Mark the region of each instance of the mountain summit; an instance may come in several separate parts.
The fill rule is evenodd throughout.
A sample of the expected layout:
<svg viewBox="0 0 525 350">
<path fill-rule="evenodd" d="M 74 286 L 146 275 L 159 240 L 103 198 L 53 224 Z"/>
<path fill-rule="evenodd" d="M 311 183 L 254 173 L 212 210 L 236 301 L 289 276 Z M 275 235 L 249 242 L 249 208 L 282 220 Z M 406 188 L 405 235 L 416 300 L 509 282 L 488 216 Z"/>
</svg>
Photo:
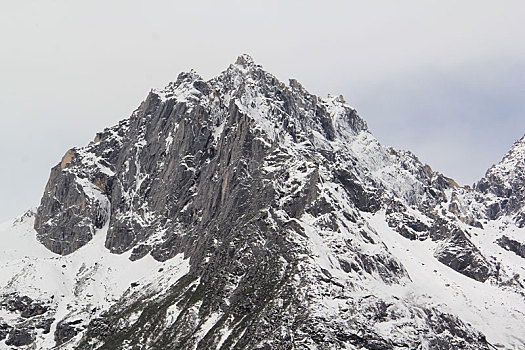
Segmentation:
<svg viewBox="0 0 525 350">
<path fill-rule="evenodd" d="M 525 305 L 522 273 L 525 255 L 523 215 L 523 139 L 473 188 L 464 188 L 419 161 L 412 153 L 382 146 L 370 132 L 364 120 L 339 96 L 319 97 L 311 94 L 294 79 L 285 85 L 246 55 L 241 56 L 220 75 L 205 82 L 196 72 L 181 73 L 175 82 L 160 90 L 152 90 L 129 118 L 99 133 L 88 146 L 70 149 L 52 170 L 38 209 L 0 227 L 0 236 L 6 242 L 0 262 L 0 345 L 60 349 L 485 349 L 525 346 Z"/>
<path fill-rule="evenodd" d="M 511 149 L 504 157 L 501 162 L 491 167 L 487 172 L 485 176 L 477 185 L 477 189 L 484 193 L 493 195 L 490 210 L 489 217 L 495 219 L 505 215 L 513 217 L 513 221 L 520 227 L 525 227 L 525 213 L 523 204 L 525 201 L 525 136 L 515 142 Z"/>
</svg>

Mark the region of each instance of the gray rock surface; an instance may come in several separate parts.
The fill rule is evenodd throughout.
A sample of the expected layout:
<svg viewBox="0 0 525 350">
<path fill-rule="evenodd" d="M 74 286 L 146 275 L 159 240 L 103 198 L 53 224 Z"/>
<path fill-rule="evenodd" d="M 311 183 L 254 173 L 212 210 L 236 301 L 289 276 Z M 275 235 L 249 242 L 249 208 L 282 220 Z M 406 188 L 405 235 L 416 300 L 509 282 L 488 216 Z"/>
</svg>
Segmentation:
<svg viewBox="0 0 525 350">
<path fill-rule="evenodd" d="M 5 342 L 6 345 L 11 346 L 18 347 L 27 345 L 31 344 L 34 340 L 34 339 L 30 332 L 24 329 L 19 329 L 13 328 L 9 333 Z"/>
<path fill-rule="evenodd" d="M 516 141 L 509 152 L 503 158 L 501 162 L 491 167 L 487 172 L 484 178 L 479 181 L 476 185 L 476 189 L 486 194 L 492 195 L 491 201 L 487 206 L 487 216 L 491 219 L 495 219 L 504 215 L 513 216 L 517 224 L 521 227 L 525 227 L 525 217 L 523 208 L 523 204 L 525 199 L 525 135 L 520 140 Z"/>
<path fill-rule="evenodd" d="M 295 79 L 286 86 L 244 54 L 221 75 L 206 82 L 194 72 L 183 73 L 164 90 L 152 90 L 131 117 L 97 134 L 95 140 L 85 147 L 70 150 L 53 169 L 34 222 L 39 241 L 51 251 L 67 256 L 88 243 L 99 228 L 108 227 L 104 245 L 115 254 L 131 252 L 130 259 L 139 260 L 150 254 L 157 261 L 166 261 L 181 253 L 190 260 L 190 272 L 164 292 L 149 296 L 147 286 L 133 285 L 130 293 L 82 330 L 68 320 L 58 320 L 54 335 L 58 346 L 83 333 L 78 349 L 211 349 L 323 349 L 364 348 L 368 349 L 433 348 L 490 349 L 490 345 L 481 333 L 455 316 L 432 307 L 374 295 L 361 295 L 371 281 L 386 286 L 411 282 L 406 268 L 393 256 L 366 218 L 384 210 L 388 226 L 413 242 L 431 240 L 438 245 L 434 255 L 439 262 L 479 282 L 489 281 L 499 270 L 472 241 L 462 225 L 481 226 L 480 220 L 498 217 L 502 213 L 520 213 L 523 201 L 523 178 L 519 170 L 509 185 L 491 172 L 472 190 L 459 187 L 455 182 L 421 163 L 414 154 L 381 146 L 369 132 L 366 124 L 342 97 L 321 98 L 307 92 Z M 338 259 L 327 264 L 315 242 L 323 242 Z M 395 324 L 389 334 L 378 332 L 381 323 Z M 179 310 L 176 318 L 167 323 L 172 308 Z M 29 317 L 41 309 L 27 308 Z M 475 210 L 468 207 L 479 202 L 485 203 Z M 489 204 L 490 195 L 499 198 Z"/>
<path fill-rule="evenodd" d="M 505 249 L 513 252 L 517 255 L 523 258 L 525 258 L 525 244 L 519 242 L 504 235 L 498 239 L 497 243 Z"/>
</svg>

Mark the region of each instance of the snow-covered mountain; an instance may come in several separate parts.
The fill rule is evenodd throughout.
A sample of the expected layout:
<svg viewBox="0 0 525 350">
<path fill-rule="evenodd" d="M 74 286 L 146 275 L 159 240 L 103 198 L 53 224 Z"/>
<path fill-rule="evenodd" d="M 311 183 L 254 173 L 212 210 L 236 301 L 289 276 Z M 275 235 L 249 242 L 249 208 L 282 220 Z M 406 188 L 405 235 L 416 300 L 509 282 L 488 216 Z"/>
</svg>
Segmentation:
<svg viewBox="0 0 525 350">
<path fill-rule="evenodd" d="M 194 72 L 183 73 L 163 90 L 152 90 L 131 117 L 97 134 L 88 146 L 70 149 L 52 171 L 39 207 L 0 227 L 0 347 L 46 349 L 512 349 L 525 348 L 525 281 L 522 276 L 525 272 L 525 138 L 518 141 L 500 163 L 492 167 L 474 188 L 463 187 L 419 161 L 415 154 L 382 146 L 368 129 L 364 120 L 339 96 L 318 97 L 309 93 L 294 79 L 286 86 L 245 54 L 218 76 L 206 82 Z"/>
</svg>

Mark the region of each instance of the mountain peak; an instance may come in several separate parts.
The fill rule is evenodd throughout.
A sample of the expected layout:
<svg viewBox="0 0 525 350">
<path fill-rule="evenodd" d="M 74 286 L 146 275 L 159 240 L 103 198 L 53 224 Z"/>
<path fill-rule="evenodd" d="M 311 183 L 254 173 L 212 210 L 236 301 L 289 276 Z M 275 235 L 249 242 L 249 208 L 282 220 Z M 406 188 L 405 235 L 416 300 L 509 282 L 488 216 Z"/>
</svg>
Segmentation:
<svg viewBox="0 0 525 350">
<path fill-rule="evenodd" d="M 255 64 L 255 62 L 253 58 L 248 54 L 241 54 L 237 59 L 235 63 L 236 65 L 240 65 L 244 67 L 248 67 L 256 65 Z"/>
<path fill-rule="evenodd" d="M 489 211 L 489 218 L 496 218 L 502 215 L 510 215 L 514 216 L 514 221 L 521 227 L 525 226 L 525 208 L 523 204 L 525 201 L 525 135 L 522 138 L 516 141 L 500 162 L 492 166 L 486 173 L 483 179 L 480 180 L 476 186 L 477 189 L 485 193 L 489 193 L 496 196 L 494 202 Z"/>
<path fill-rule="evenodd" d="M 520 169 L 525 169 L 525 134 L 521 139 L 515 141 L 509 152 L 506 154 L 500 164 L 503 167 L 508 171 Z"/>
<path fill-rule="evenodd" d="M 520 140 L 515 141 L 509 153 L 512 153 L 516 155 L 522 157 L 520 158 L 525 159 L 525 134 L 524 136 L 519 139 Z"/>
<path fill-rule="evenodd" d="M 521 237 L 509 231 L 495 244 L 497 227 L 484 212 L 506 213 L 524 203 L 519 184 L 511 188 L 513 197 L 494 199 L 495 195 L 456 187 L 452 181 L 421 163 L 413 153 L 382 146 L 342 96 L 317 97 L 293 80 L 284 84 L 244 54 L 233 65 L 206 82 L 194 71 L 184 72 L 164 89 L 152 91 L 130 118 L 97 134 L 95 142 L 72 150 L 53 168 L 37 213 L 24 224 L 46 248 L 57 254 L 39 262 L 42 269 L 14 244 L 21 263 L 0 264 L 0 298 L 0 313 L 25 300 L 24 312 L 41 314 L 6 326 L 0 317 L 0 341 L 7 326 L 13 328 L 5 344 L 12 343 L 20 328 L 37 349 L 64 345 L 82 349 L 103 348 L 210 348 L 392 348 L 394 343 L 411 348 L 440 348 L 489 349 L 486 338 L 477 329 L 489 333 L 491 341 L 514 343 L 523 325 L 523 286 L 516 276 L 523 266 L 508 260 L 508 249 L 522 255 Z M 9 293 L 23 283 L 34 299 L 17 299 Z M 506 161 L 520 159 L 525 137 L 516 144 Z M 45 281 L 49 265 L 56 267 L 56 283 Z M 478 281 L 479 293 L 473 293 L 467 278 Z M 46 335 L 40 329 L 42 316 L 50 323 Z M 36 282 L 44 293 L 32 293 Z M 488 320 L 480 315 L 498 315 Z M 509 305 L 499 304 L 505 297 Z"/>
<path fill-rule="evenodd" d="M 525 170 L 525 135 L 517 141 L 516 140 L 510 150 L 505 154 L 501 161 L 490 168 L 487 172 L 486 177 L 505 177 L 507 178 L 514 173 L 518 172 L 521 173 L 520 169 Z"/>
</svg>

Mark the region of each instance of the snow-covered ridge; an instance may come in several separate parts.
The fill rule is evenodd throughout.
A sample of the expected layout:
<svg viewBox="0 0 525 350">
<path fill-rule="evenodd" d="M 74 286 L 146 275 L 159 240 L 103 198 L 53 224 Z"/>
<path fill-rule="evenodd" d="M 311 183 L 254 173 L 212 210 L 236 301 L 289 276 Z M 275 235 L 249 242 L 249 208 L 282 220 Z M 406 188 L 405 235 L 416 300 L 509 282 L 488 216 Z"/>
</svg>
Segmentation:
<svg viewBox="0 0 525 350">
<path fill-rule="evenodd" d="M 492 166 L 487 172 L 484 178 L 479 181 L 476 185 L 476 190 L 482 192 L 486 197 L 486 216 L 491 219 L 499 218 L 504 216 L 508 216 L 521 227 L 525 227 L 525 136 L 516 141 L 510 150 L 499 163 Z"/>
<path fill-rule="evenodd" d="M 164 101 L 172 99 L 176 100 L 178 102 L 189 103 L 198 101 L 200 96 L 203 93 L 195 87 L 195 82 L 203 82 L 202 77 L 197 74 L 193 69 L 189 73 L 181 73 L 178 77 L 176 81 L 168 84 L 165 88 L 161 89 L 152 89 L 152 93 L 157 95 Z"/>
<path fill-rule="evenodd" d="M 326 99 L 308 93 L 296 80 L 291 79 L 289 85 L 282 83 L 273 75 L 265 70 L 248 55 L 240 55 L 237 61 L 216 77 L 205 81 L 193 70 L 188 73 L 181 73 L 175 82 L 170 83 L 164 89 L 153 89 L 152 93 L 159 97 L 162 101 L 172 100 L 176 103 L 186 103 L 190 108 L 197 104 L 204 107 L 210 112 L 214 111 L 217 105 L 228 106 L 232 101 L 236 104 L 240 111 L 255 120 L 254 127 L 259 128 L 267 135 L 270 140 L 277 141 L 278 135 L 288 133 L 290 128 L 297 132 L 301 132 L 307 136 L 312 132 L 318 132 L 322 138 L 333 139 L 336 134 L 343 137 L 353 136 L 359 132 L 367 129 L 366 123 L 358 116 L 356 111 L 346 103 L 342 96 L 335 96 L 329 95 Z M 319 120 L 317 109 L 325 111 L 330 116 L 330 120 Z M 286 111 L 284 105 L 294 103 L 298 108 Z M 219 130 L 224 120 L 216 120 L 216 126 Z"/>
<path fill-rule="evenodd" d="M 66 256 L 54 255 L 38 244 L 31 226 L 32 214 L 23 220 L 24 232 L 9 224 L 1 234 L 10 237 L 4 251 L 8 261 L 16 261 L 16 268 L 0 259 L 0 275 L 12 280 L 6 293 L 18 290 L 50 307 L 44 315 L 57 315 L 48 332 L 20 327 L 44 348 L 53 345 L 52 336 L 85 350 L 102 346 L 113 348 L 291 348 L 452 348 L 489 349 L 491 343 L 510 348 L 524 345 L 520 324 L 525 323 L 522 272 L 525 260 L 508 245 L 520 241 L 522 231 L 509 216 L 487 217 L 487 207 L 501 202 L 496 194 L 460 186 L 420 161 L 413 153 L 383 146 L 368 129 L 363 119 L 339 96 L 319 97 L 311 94 L 293 79 L 286 86 L 245 54 L 218 76 L 205 82 L 196 72 L 183 73 L 164 89 L 153 90 L 130 118 L 98 134 L 92 144 L 70 150 L 53 171 L 35 220 L 38 238 L 50 249 Z M 49 276 L 64 274 L 65 285 L 58 279 L 49 285 L 31 282 L 43 276 L 31 268 L 50 265 Z M 27 237 L 29 247 L 39 246 L 26 257 L 12 253 L 20 248 L 14 240 L 17 235 Z M 9 324 L 22 325 L 12 312 L 0 315 Z M 8 295 L 6 310 L 20 301 Z M 58 287 L 62 297 L 50 298 Z M 505 244 L 498 243 L 503 234 L 508 239 Z M 10 327 L 9 338 L 17 338 Z M 33 314 L 34 322 L 44 318 Z M 510 300 L 500 305 L 498 299 Z"/>
<path fill-rule="evenodd" d="M 513 182 L 524 182 L 525 168 L 525 135 L 521 139 L 515 142 L 510 150 L 499 163 L 491 167 L 487 172 L 485 178 L 490 179 L 498 179 L 506 188 L 510 188 Z"/>
</svg>

